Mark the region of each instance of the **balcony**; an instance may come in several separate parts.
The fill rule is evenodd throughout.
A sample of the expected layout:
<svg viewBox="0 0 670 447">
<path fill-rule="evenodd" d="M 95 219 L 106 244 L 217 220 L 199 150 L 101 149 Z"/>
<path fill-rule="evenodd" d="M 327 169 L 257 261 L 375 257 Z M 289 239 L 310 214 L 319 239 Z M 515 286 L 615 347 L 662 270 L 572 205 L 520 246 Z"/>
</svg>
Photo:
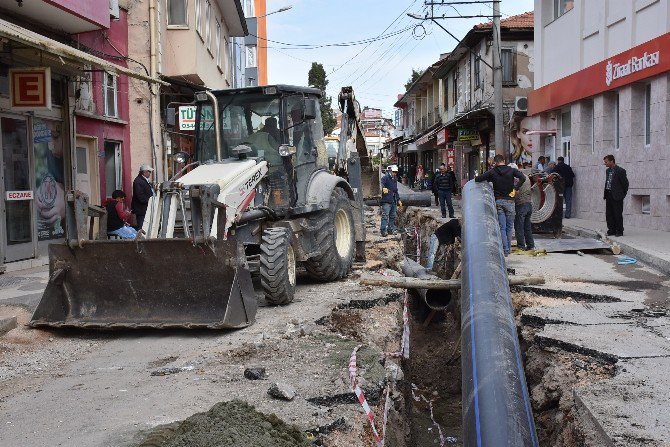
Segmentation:
<svg viewBox="0 0 670 447">
<path fill-rule="evenodd" d="M 2 9 L 24 18 L 29 22 L 45 25 L 50 28 L 70 34 L 74 34 L 103 29 L 108 29 L 110 25 L 110 0 L 89 0 L 85 1 L 73 0 L 31 0 L 20 3 L 16 1 L 8 1 L 2 2 Z M 6 14 L 0 14 L 4 18 Z"/>
</svg>

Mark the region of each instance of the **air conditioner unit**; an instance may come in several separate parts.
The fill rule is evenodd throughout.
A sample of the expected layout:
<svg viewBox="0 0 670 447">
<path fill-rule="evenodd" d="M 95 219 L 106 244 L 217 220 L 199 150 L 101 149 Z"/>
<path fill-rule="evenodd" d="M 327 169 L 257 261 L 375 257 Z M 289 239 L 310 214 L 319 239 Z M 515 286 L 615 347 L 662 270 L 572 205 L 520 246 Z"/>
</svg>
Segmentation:
<svg viewBox="0 0 670 447">
<path fill-rule="evenodd" d="M 528 106 L 528 100 L 526 96 L 517 96 L 515 99 L 515 106 L 514 108 L 515 112 L 527 112 Z"/>
</svg>

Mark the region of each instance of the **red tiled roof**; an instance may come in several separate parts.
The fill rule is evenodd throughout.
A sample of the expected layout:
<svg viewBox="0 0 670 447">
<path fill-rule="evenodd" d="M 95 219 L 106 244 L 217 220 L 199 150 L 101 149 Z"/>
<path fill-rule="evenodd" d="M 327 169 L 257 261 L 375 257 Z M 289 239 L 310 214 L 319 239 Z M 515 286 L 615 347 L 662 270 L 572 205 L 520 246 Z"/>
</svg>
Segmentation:
<svg viewBox="0 0 670 447">
<path fill-rule="evenodd" d="M 517 15 L 501 19 L 501 26 L 509 29 L 514 28 L 534 28 L 534 14 L 531 10 L 531 12 L 527 12 Z M 486 23 L 482 23 L 474 26 L 474 29 L 486 29 L 492 27 L 492 22 L 488 22 Z"/>
</svg>

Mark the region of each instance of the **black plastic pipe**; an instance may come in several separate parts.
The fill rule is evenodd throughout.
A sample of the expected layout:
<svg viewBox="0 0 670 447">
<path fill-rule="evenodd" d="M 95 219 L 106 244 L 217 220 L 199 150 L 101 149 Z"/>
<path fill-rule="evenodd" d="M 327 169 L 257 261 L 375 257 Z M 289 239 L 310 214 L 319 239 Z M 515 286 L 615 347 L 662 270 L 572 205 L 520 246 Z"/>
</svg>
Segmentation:
<svg viewBox="0 0 670 447">
<path fill-rule="evenodd" d="M 470 180 L 463 189 L 462 213 L 463 217 L 461 335 L 463 429 L 463 446 L 539 446 L 524 372 L 514 316 L 493 191 L 488 183 L 476 183 Z"/>
<path fill-rule="evenodd" d="M 450 290 L 430 289 L 411 289 L 418 295 L 431 310 L 446 310 L 451 301 L 451 294 Z M 405 258 L 402 267 L 403 274 L 406 276 L 422 279 L 440 279 L 436 276 L 418 263 L 408 258 Z"/>
</svg>

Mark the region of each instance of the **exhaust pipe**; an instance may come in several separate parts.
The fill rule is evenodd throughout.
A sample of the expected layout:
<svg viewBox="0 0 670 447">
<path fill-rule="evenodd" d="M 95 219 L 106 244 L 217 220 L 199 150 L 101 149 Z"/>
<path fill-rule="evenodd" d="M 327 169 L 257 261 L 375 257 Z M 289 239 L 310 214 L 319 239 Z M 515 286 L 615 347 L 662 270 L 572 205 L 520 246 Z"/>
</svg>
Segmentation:
<svg viewBox="0 0 670 447">
<path fill-rule="evenodd" d="M 539 446 L 521 356 L 504 257 L 493 192 L 489 184 L 469 181 L 463 189 L 463 215 L 461 337 L 463 429 L 464 446 Z"/>
</svg>

